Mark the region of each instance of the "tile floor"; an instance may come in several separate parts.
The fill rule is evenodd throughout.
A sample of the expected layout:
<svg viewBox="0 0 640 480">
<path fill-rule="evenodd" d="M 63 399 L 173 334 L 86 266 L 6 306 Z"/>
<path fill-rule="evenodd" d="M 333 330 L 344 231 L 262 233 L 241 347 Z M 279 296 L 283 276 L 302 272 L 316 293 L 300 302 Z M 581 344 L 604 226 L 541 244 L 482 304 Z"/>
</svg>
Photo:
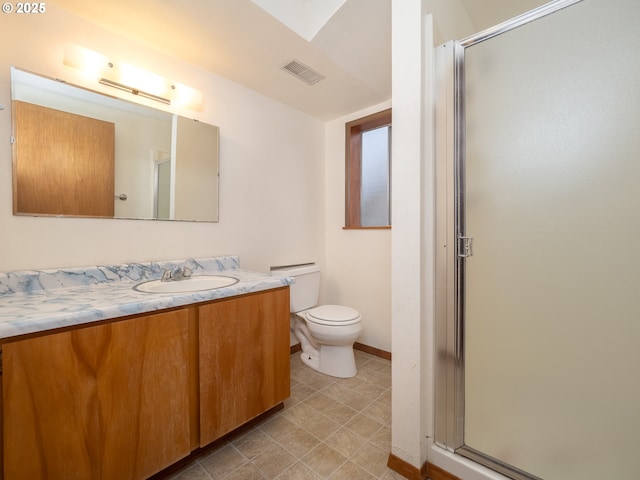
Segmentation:
<svg viewBox="0 0 640 480">
<path fill-rule="evenodd" d="M 172 476 L 171 480 L 368 480 L 401 480 L 405 478 L 385 466 L 390 452 L 391 392 L 391 365 L 389 361 L 360 351 L 355 351 L 358 374 L 351 379 L 340 379 L 320 374 L 302 363 L 297 352 L 291 355 L 291 396 L 285 403 L 285 408 L 238 437 L 233 438 L 210 453 L 194 461 Z"/>
</svg>

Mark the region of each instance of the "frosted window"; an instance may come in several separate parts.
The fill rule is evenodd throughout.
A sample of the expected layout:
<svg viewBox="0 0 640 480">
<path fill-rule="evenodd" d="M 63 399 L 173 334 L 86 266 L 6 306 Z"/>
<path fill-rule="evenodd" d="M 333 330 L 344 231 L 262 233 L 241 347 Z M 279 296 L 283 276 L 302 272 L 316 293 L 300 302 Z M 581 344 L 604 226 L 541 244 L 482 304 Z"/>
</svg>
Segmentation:
<svg viewBox="0 0 640 480">
<path fill-rule="evenodd" d="M 361 211 L 361 226 L 383 226 L 390 225 L 390 207 L 389 203 L 390 193 L 390 147 L 390 137 L 391 127 L 387 126 L 370 130 L 362 133 L 361 195 L 360 199 Z"/>
</svg>

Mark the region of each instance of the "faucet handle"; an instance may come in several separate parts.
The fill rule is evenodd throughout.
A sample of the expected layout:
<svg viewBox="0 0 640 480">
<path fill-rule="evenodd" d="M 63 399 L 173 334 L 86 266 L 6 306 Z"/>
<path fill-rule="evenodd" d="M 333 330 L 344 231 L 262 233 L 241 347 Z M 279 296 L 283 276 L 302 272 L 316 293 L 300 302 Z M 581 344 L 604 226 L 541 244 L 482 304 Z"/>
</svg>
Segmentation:
<svg viewBox="0 0 640 480">
<path fill-rule="evenodd" d="M 161 281 L 170 281 L 172 278 L 172 273 L 170 269 L 164 269 L 162 273 Z"/>
<path fill-rule="evenodd" d="M 171 274 L 171 275 L 170 279 L 175 281 L 187 279 L 191 277 L 192 271 L 192 270 L 185 266 L 183 266 L 174 270 Z"/>
</svg>

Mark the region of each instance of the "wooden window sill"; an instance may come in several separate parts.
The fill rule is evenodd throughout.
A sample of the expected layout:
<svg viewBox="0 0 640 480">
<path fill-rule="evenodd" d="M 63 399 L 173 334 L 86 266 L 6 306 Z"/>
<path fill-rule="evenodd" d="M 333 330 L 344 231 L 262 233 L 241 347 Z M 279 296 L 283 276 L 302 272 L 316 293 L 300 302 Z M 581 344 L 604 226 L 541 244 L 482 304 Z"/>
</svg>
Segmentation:
<svg viewBox="0 0 640 480">
<path fill-rule="evenodd" d="M 346 226 L 342 228 L 344 229 L 342 230 L 390 230 L 392 226 Z"/>
</svg>

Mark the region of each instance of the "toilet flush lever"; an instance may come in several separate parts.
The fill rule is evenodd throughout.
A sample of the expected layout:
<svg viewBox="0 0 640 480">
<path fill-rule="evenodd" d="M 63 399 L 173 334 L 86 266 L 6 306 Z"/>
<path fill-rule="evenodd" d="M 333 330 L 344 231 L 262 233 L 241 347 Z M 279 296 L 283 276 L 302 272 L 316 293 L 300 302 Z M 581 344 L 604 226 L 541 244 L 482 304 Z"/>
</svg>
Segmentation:
<svg viewBox="0 0 640 480">
<path fill-rule="evenodd" d="M 465 258 L 469 257 L 473 255 L 473 237 L 469 236 L 464 236 L 459 234 L 457 238 L 458 238 L 458 254 L 457 252 L 458 257 Z"/>
</svg>

